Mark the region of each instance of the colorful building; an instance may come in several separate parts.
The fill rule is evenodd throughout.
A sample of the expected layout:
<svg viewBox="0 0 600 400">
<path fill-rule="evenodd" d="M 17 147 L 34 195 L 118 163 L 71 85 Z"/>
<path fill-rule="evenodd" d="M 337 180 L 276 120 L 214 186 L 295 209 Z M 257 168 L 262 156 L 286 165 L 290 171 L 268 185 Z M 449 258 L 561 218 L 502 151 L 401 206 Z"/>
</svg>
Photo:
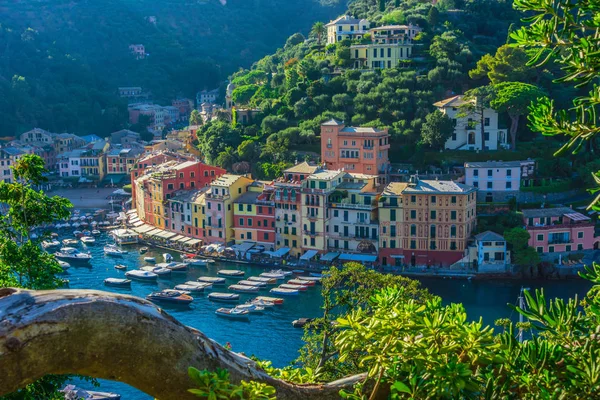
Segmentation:
<svg viewBox="0 0 600 400">
<path fill-rule="evenodd" d="M 478 201 L 483 202 L 498 202 L 507 201 L 509 197 L 515 197 L 520 190 L 522 171 L 522 161 L 511 161 L 507 162 L 499 161 L 489 161 L 485 162 L 467 162 L 464 164 L 465 170 L 465 184 L 478 188 Z"/>
<path fill-rule="evenodd" d="M 348 172 L 372 175 L 386 175 L 390 165 L 388 151 L 390 147 L 388 129 L 381 130 L 371 127 L 348 127 L 342 122 L 333 119 L 321 125 L 321 159 L 327 169 L 332 170 L 342 169 Z"/>
<path fill-rule="evenodd" d="M 366 44 L 356 44 L 351 46 L 350 51 L 351 58 L 354 60 L 354 68 L 378 69 L 396 68 L 399 64 L 412 57 L 413 45 L 412 40 L 421 30 L 418 26 L 410 25 L 387 25 L 368 30 L 371 37 L 371 42 Z"/>
<path fill-rule="evenodd" d="M 346 15 L 345 15 L 331 21 L 325 25 L 327 32 L 327 44 L 334 44 L 345 39 L 349 39 L 352 40 L 360 38 L 367 33 L 371 23 L 365 19 L 359 19 Z"/>
<path fill-rule="evenodd" d="M 204 187 L 196 190 L 184 190 L 175 192 L 169 200 L 168 204 L 169 212 L 171 213 L 170 220 L 171 225 L 167 229 L 185 236 L 192 237 L 202 240 L 204 236 L 202 226 L 202 222 L 204 218 L 203 209 L 205 205 L 205 195 L 209 188 Z"/>
<path fill-rule="evenodd" d="M 124 148 L 120 146 L 112 149 L 106 154 L 107 174 L 110 175 L 123 175 L 121 174 L 129 175 L 136 161 L 142 153 L 142 149 Z"/>
<path fill-rule="evenodd" d="M 595 241 L 594 234 L 594 224 L 590 218 L 567 207 L 560 207 L 558 208 L 533 209 L 523 210 L 523 216 L 526 229 L 530 233 L 529 245 L 537 250 L 539 254 L 552 253 L 558 253 L 593 249 Z"/>
<path fill-rule="evenodd" d="M 253 181 L 252 179 L 241 175 L 224 174 L 213 181 L 210 185 L 210 190 L 206 193 L 205 198 L 206 199 L 204 227 L 205 231 L 204 241 L 209 244 L 216 243 L 227 244 L 235 240 L 234 227 L 234 218 L 233 203 L 243 194 L 247 192 L 247 188 Z"/>
<path fill-rule="evenodd" d="M 91 143 L 85 147 L 66 152 L 58 156 L 59 174 L 62 177 L 67 178 L 71 177 L 82 178 L 86 181 L 99 181 L 103 180 L 106 174 L 106 152 L 109 147 L 109 143 L 103 140 Z"/>
<path fill-rule="evenodd" d="M 0 148 L 0 180 L 1 180 L 7 183 L 14 183 L 14 176 L 12 168 L 16 162 L 22 155 L 27 153 L 17 148 L 11 147 L 7 147 L 5 148 Z"/>
<path fill-rule="evenodd" d="M 467 242 L 476 225 L 476 188 L 451 181 L 421 180 L 416 176 L 412 176 L 410 182 L 404 184 L 392 183 L 386 188 L 380 202 L 380 212 L 382 212 L 382 237 L 380 241 L 380 262 L 385 265 L 409 265 L 448 266 L 462 259 L 467 248 Z M 393 223 L 396 223 L 395 237 L 392 232 Z M 387 225 L 384 218 L 388 217 L 391 224 Z"/>
<path fill-rule="evenodd" d="M 256 181 L 248 186 L 248 191 L 239 196 L 234 202 L 234 216 L 233 221 L 235 240 L 236 243 L 253 242 L 264 246 L 267 250 L 271 251 L 275 249 L 275 209 L 272 186 L 266 188 L 264 184 Z"/>
<path fill-rule="evenodd" d="M 290 254 L 294 257 L 299 257 L 302 253 L 302 231 L 301 194 L 303 183 L 309 176 L 317 171 L 320 167 L 303 162 L 287 169 L 283 173 L 283 177 L 279 178 L 273 182 L 274 191 L 275 219 L 276 248 L 286 247 L 290 249 Z"/>
<path fill-rule="evenodd" d="M 462 95 L 458 95 L 432 104 L 440 111 L 447 116 L 453 121 L 454 131 L 451 137 L 446 141 L 445 148 L 452 150 L 491 150 L 506 149 L 510 147 L 505 129 L 499 129 L 498 120 L 498 113 L 491 108 L 484 108 L 483 113 L 483 119 L 480 113 L 476 112 L 469 112 L 464 110 L 465 102 Z M 483 139 L 483 144 L 481 135 L 482 127 L 482 123 L 484 132 Z"/>
<path fill-rule="evenodd" d="M 477 270 L 480 272 L 506 272 L 507 263 L 510 263 L 509 256 L 507 249 L 507 243 L 503 236 L 491 231 L 487 231 L 474 236 L 475 240 L 477 259 Z"/>
</svg>

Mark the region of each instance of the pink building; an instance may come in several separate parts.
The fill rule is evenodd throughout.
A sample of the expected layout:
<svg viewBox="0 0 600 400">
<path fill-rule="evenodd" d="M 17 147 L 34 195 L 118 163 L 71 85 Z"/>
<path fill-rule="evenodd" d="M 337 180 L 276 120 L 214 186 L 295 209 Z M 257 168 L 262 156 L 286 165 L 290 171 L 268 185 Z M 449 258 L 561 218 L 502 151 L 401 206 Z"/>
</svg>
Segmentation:
<svg viewBox="0 0 600 400">
<path fill-rule="evenodd" d="M 590 218 L 567 207 L 561 207 L 559 208 L 537 209 L 523 210 L 523 215 L 527 230 L 530 234 L 529 245 L 534 248 L 540 253 L 547 253 L 589 250 L 594 248 L 594 224 Z"/>
<path fill-rule="evenodd" d="M 388 131 L 370 127 L 356 127 L 346 126 L 342 123 L 333 119 L 321 125 L 321 159 L 328 170 L 338 170 L 343 169 L 348 172 L 375 175 L 381 175 L 386 173 L 390 165 L 388 151 L 390 147 Z"/>
</svg>

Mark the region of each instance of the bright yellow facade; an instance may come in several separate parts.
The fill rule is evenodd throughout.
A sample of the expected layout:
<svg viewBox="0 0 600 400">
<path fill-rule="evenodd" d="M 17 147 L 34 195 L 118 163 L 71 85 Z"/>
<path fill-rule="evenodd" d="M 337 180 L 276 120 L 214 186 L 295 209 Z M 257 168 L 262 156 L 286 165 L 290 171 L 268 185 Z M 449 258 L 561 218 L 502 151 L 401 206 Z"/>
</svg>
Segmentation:
<svg viewBox="0 0 600 400">
<path fill-rule="evenodd" d="M 381 44 L 355 45 L 351 46 L 351 57 L 354 61 L 354 68 L 360 68 L 377 69 L 394 68 L 400 64 L 402 60 L 406 60 L 410 58 L 412 54 L 412 44 L 385 43 Z"/>
</svg>

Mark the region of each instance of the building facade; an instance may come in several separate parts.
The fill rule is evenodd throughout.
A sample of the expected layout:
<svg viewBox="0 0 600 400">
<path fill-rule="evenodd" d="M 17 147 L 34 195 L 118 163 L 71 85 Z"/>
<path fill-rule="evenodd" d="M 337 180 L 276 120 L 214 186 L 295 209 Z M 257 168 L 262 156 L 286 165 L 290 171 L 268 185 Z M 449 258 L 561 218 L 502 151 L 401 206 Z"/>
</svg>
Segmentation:
<svg viewBox="0 0 600 400">
<path fill-rule="evenodd" d="M 412 40 L 421 29 L 413 25 L 388 25 L 375 28 L 368 30 L 371 37 L 371 43 L 356 44 L 351 46 L 351 57 L 354 61 L 354 68 L 380 69 L 395 68 L 400 64 L 412 57 L 413 47 Z"/>
<path fill-rule="evenodd" d="M 327 44 L 334 44 L 345 39 L 349 39 L 351 40 L 362 37 L 363 35 L 367 33 L 371 23 L 365 19 L 359 19 L 346 15 L 345 15 L 331 21 L 325 25 L 327 32 Z"/>
<path fill-rule="evenodd" d="M 142 153 L 141 149 L 123 148 L 121 146 L 110 149 L 106 155 L 107 173 L 109 175 L 125 174 L 129 175 L 136 161 Z"/>
<path fill-rule="evenodd" d="M 479 189 L 477 194 L 479 202 L 505 202 L 511 197 L 516 197 L 521 187 L 522 167 L 522 161 L 516 161 L 505 162 L 501 161 L 488 161 L 486 162 L 467 162 L 464 164 L 465 170 L 465 184 Z"/>
<path fill-rule="evenodd" d="M 537 250 L 538 253 L 558 253 L 575 251 L 590 250 L 594 248 L 594 224 L 590 218 L 567 207 L 536 209 L 523 210 L 523 216 L 526 229 L 530 233 L 529 245 Z"/>
<path fill-rule="evenodd" d="M 506 272 L 506 266 L 510 263 L 509 256 L 507 249 L 507 243 L 503 236 L 491 231 L 486 231 L 475 236 L 475 241 L 477 256 L 477 270 L 480 272 Z"/>
<path fill-rule="evenodd" d="M 451 150 L 493 150 L 506 149 L 510 147 L 508 140 L 506 129 L 499 129 L 498 120 L 498 114 L 495 110 L 488 108 L 483 108 L 483 119 L 480 112 L 470 112 L 464 110 L 465 102 L 462 95 L 459 95 L 434 103 L 434 106 L 453 121 L 454 131 L 451 137 L 446 141 L 445 148 Z M 482 123 L 484 133 L 482 142 Z"/>
<path fill-rule="evenodd" d="M 273 191 L 269 190 L 264 190 L 264 185 L 256 182 L 248 186 L 248 191 L 237 198 L 234 202 L 234 216 L 233 220 L 235 241 L 236 243 L 253 242 L 263 246 L 270 251 L 275 250 L 275 207 L 273 197 Z"/>
<path fill-rule="evenodd" d="M 390 165 L 388 151 L 390 147 L 388 131 L 369 127 L 348 127 L 343 123 L 333 119 L 321 125 L 321 159 L 327 169 L 332 170 L 342 169 L 348 172 L 372 175 L 385 175 Z"/>
<path fill-rule="evenodd" d="M 4 148 L 0 148 L 0 179 L 7 183 L 14 183 L 14 176 L 12 168 L 18 159 L 26 153 L 19 149 L 12 147 L 6 147 Z"/>
</svg>

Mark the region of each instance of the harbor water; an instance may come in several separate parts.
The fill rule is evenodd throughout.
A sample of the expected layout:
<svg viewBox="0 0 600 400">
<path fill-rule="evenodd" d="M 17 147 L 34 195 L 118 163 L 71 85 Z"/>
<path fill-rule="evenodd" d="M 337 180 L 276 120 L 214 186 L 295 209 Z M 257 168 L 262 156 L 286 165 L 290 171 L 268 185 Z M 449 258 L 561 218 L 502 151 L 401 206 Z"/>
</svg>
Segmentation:
<svg viewBox="0 0 600 400">
<path fill-rule="evenodd" d="M 285 297 L 284 305 L 267 310 L 262 314 L 252 314 L 248 321 L 227 319 L 216 316 L 214 312 L 221 307 L 227 307 L 227 303 L 215 303 L 208 300 L 205 294 L 194 295 L 194 302 L 189 306 L 159 305 L 184 324 L 198 329 L 221 344 L 231 343 L 232 350 L 272 361 L 275 366 L 284 367 L 296 358 L 302 343 L 303 330 L 292 327 L 292 320 L 303 317 L 315 317 L 320 314 L 321 298 L 318 285 L 298 295 Z M 115 264 L 124 264 L 131 270 L 148 264 L 143 261 L 144 257 L 155 257 L 157 263 L 164 262 L 162 254 L 168 252 L 179 261 L 179 253 L 151 248 L 146 254 L 140 254 L 138 245 L 122 246 L 129 252 L 121 257 L 109 257 L 104 255 L 102 246 L 113 241 L 104 233 L 96 238 L 96 244 L 91 246 L 80 244 L 76 247 L 82 251 L 90 251 L 93 256 L 90 267 L 72 266 L 65 275 L 72 289 L 96 289 L 133 295 L 143 298 L 152 291 L 170 288 L 186 281 L 193 281 L 202 276 L 217 276 L 218 269 L 237 269 L 245 271 L 245 277 L 256 276 L 265 271 L 262 267 L 222 262 L 213 263 L 206 267 L 190 267 L 187 273 L 173 273 L 165 279 L 159 278 L 157 283 L 133 282 L 130 289 L 103 286 L 104 279 L 110 277 L 124 278 L 125 271 L 114 269 Z M 500 281 L 426 278 L 420 280 L 431 292 L 442 297 L 446 303 L 463 302 L 470 318 L 477 319 L 481 316 L 486 324 L 493 324 L 496 319 L 507 317 L 517 318 L 515 313 L 508 307 L 508 303 L 515 304 L 522 286 L 533 289 L 544 287 L 547 298 L 559 297 L 564 298 L 585 294 L 591 284 L 583 280 L 560 281 L 534 281 L 504 280 Z M 153 398 L 123 383 L 102 380 L 100 390 L 119 392 L 124 400 L 144 400 Z M 270 295 L 266 289 L 256 294 L 240 294 L 240 304 L 259 295 Z M 236 283 L 236 279 L 227 279 L 226 286 L 215 286 L 212 291 L 229 292 L 227 286 Z M 82 388 L 91 389 L 91 384 L 81 383 Z"/>
</svg>

